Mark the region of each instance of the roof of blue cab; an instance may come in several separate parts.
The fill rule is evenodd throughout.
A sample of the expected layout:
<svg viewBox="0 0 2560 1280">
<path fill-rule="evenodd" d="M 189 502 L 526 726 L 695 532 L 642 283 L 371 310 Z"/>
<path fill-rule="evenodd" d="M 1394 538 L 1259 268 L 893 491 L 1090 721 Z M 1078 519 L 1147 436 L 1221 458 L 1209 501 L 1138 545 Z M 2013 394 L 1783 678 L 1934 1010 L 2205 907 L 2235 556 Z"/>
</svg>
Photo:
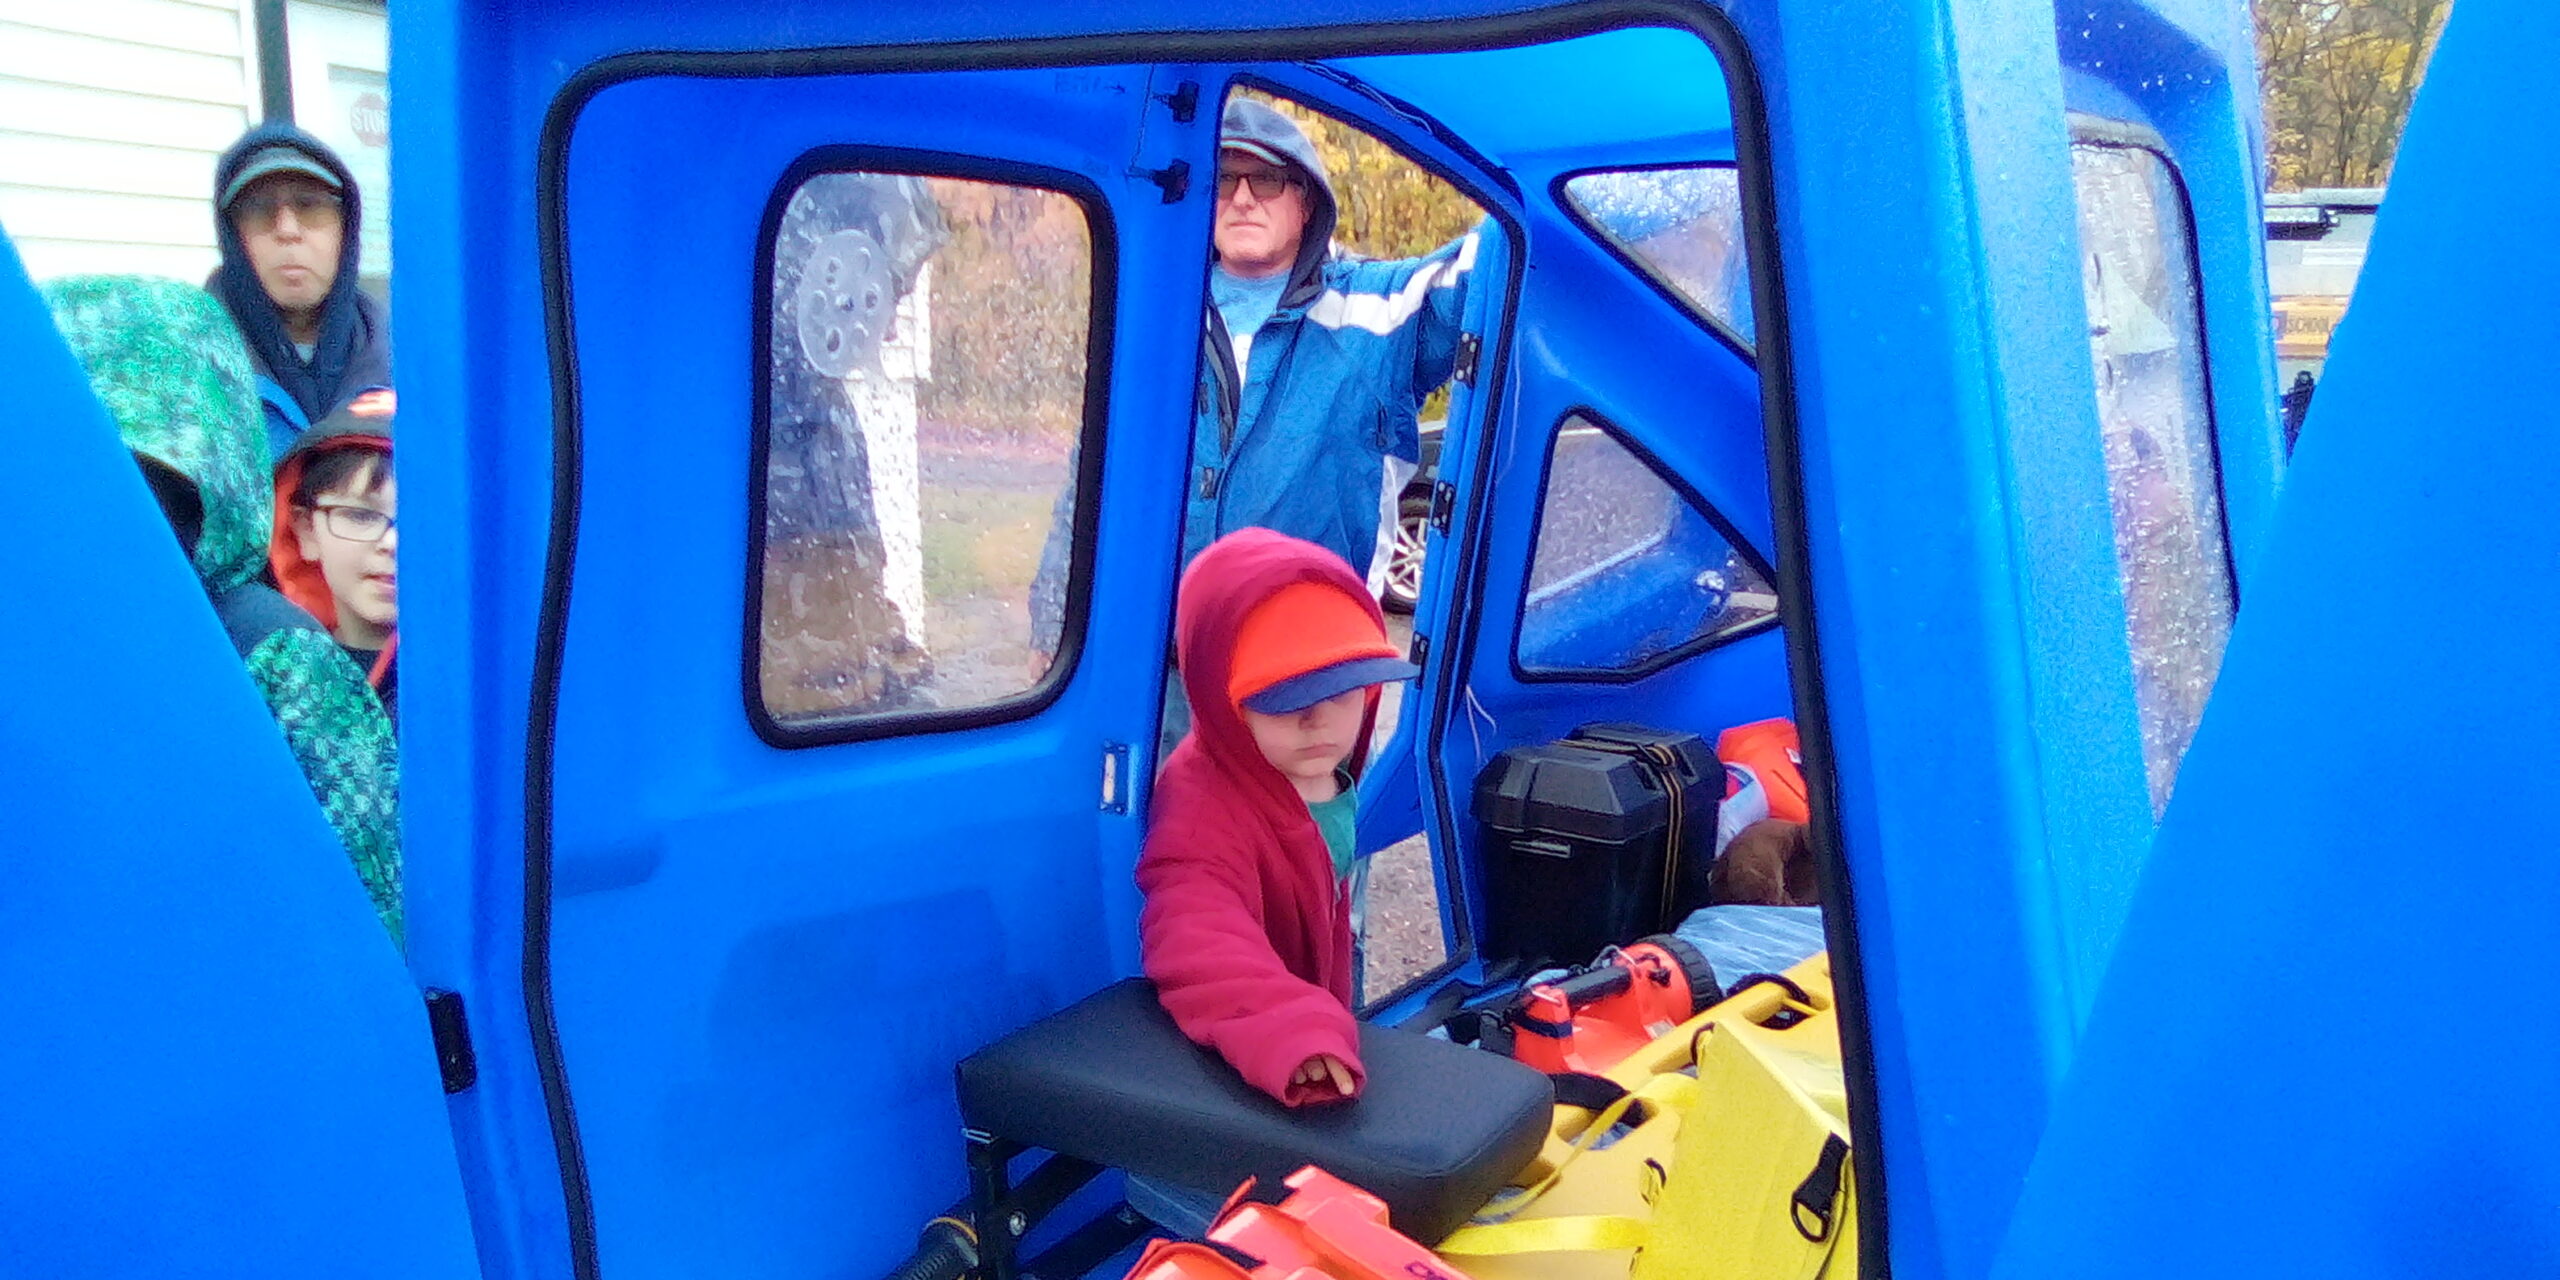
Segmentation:
<svg viewBox="0 0 2560 1280">
<path fill-rule="evenodd" d="M 1519 48 L 1332 59 L 1330 65 L 1425 112 L 1494 162 L 1532 174 L 1555 174 L 1582 168 L 1641 167 L 1733 159 L 1733 117 L 1726 77 L 1712 49 L 1693 32 L 1661 28 L 1631 28 Z"/>
</svg>

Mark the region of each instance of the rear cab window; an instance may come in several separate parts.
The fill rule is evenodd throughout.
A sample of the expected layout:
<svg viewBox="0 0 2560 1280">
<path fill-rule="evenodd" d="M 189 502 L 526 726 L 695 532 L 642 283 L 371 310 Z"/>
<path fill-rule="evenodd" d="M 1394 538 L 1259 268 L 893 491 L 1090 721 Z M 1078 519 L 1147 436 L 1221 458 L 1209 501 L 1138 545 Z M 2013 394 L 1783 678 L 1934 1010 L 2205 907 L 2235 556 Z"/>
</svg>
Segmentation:
<svg viewBox="0 0 2560 1280">
<path fill-rule="evenodd" d="M 1563 184 L 1568 207 L 1593 235 L 1630 262 L 1639 272 L 1748 357 L 1756 347 L 1739 176 L 1732 165 L 1696 165 L 1650 169 L 1599 171 L 1571 176 Z"/>
<path fill-rule="evenodd" d="M 2206 360 L 2192 225 L 2183 185 L 2165 152 L 2132 127 L 2076 119 L 2072 153 L 2093 378 L 2125 604 L 2147 785 L 2155 818 L 2166 808 L 2183 755 L 2196 730 L 2229 640 L 2237 605 Z"/>
<path fill-rule="evenodd" d="M 1774 622 L 1778 603 L 1769 572 L 1709 506 L 1688 494 L 1616 432 L 1585 413 L 1574 413 L 1561 422 L 1551 442 L 1517 650 L 1517 660 L 1527 674 L 1622 674 L 1650 670 Z"/>
<path fill-rule="evenodd" d="M 1048 533 L 1078 528 L 1080 438 L 1093 416 L 1092 334 L 1109 320 L 1096 292 L 1095 211 L 1061 189 L 941 174 L 848 169 L 807 173 L 779 192 L 764 270 L 769 288 L 750 608 L 750 710 L 769 739 L 809 743 L 1028 711 L 1063 640 L 1074 547 Z"/>
</svg>

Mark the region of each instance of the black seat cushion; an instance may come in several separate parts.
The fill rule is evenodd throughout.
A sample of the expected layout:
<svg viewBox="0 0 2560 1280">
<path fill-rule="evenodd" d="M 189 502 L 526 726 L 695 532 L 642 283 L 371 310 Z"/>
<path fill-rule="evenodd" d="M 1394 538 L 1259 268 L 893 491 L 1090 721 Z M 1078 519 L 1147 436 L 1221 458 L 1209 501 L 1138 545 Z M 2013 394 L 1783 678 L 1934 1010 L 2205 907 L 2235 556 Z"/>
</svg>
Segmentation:
<svg viewBox="0 0 2560 1280">
<path fill-rule="evenodd" d="M 1536 1154 L 1550 1125 L 1553 1093 L 1545 1075 L 1505 1057 L 1390 1028 L 1360 1027 L 1366 1082 L 1358 1100 L 1290 1110 L 1248 1085 L 1223 1060 L 1187 1039 L 1163 1011 L 1150 982 L 1130 978 L 1014 1033 L 962 1061 L 956 1070 L 963 1123 L 987 1134 L 1202 1190 L 1226 1191 L 1252 1175 L 1270 1188 L 1305 1164 L 1313 1163 L 1388 1202 L 1392 1227 L 1428 1244 L 1458 1226 Z"/>
</svg>

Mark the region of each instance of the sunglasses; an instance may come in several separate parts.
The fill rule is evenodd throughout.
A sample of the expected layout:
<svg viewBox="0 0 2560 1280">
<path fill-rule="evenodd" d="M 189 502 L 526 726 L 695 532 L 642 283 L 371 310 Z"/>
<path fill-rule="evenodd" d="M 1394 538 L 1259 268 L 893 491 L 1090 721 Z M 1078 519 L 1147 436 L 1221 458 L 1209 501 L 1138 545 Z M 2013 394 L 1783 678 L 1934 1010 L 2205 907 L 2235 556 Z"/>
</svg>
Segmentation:
<svg viewBox="0 0 2560 1280">
<path fill-rule="evenodd" d="M 288 193 L 262 192 L 243 196 L 232 205 L 233 216 L 252 232 L 270 232 L 277 226 L 280 213 L 289 208 L 299 226 L 308 229 L 324 229 L 340 225 L 344 203 L 337 194 L 318 191 L 295 191 Z"/>
<path fill-rule="evenodd" d="M 1264 201 L 1276 199 L 1285 191 L 1302 185 L 1302 180 L 1295 175 L 1281 170 L 1264 169 L 1252 171 L 1220 171 L 1217 177 L 1217 196 L 1220 201 L 1232 199 L 1239 184 L 1249 186 L 1255 198 Z"/>
</svg>

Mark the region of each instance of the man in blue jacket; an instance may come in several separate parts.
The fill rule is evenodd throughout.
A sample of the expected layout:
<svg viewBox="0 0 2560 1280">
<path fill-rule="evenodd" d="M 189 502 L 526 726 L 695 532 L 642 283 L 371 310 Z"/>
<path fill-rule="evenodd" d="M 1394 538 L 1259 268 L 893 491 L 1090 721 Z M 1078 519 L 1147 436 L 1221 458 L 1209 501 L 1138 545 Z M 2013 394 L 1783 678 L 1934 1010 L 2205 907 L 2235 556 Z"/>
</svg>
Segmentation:
<svg viewBox="0 0 2560 1280">
<path fill-rule="evenodd" d="M 1465 292 L 1481 233 L 1471 233 L 1421 258 L 1369 261 L 1333 248 L 1338 201 L 1313 144 L 1294 122 L 1262 102 L 1235 96 L 1224 109 L 1215 197 L 1214 250 L 1182 555 L 1185 566 L 1214 539 L 1244 527 L 1266 527 L 1325 546 L 1363 573 L 1372 569 L 1391 476 L 1399 480 L 1419 458 L 1418 411 L 1426 396 L 1450 377 L 1458 351 Z M 1063 501 L 1032 592 L 1033 647 L 1052 655 L 1061 632 L 1068 524 Z"/>
</svg>

